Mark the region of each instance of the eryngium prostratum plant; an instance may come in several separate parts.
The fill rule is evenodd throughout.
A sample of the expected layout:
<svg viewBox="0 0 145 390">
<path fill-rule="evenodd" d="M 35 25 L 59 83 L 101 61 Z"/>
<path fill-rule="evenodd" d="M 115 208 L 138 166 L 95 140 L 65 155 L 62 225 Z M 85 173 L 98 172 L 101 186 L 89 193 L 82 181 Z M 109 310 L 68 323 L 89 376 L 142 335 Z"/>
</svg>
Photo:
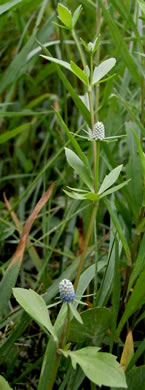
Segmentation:
<svg viewBox="0 0 145 390">
<path fill-rule="evenodd" d="M 61 280 L 58 286 L 60 294 L 61 301 L 46 306 L 44 299 L 31 290 L 20 291 L 14 290 L 15 297 L 25 310 L 36 320 L 43 330 L 48 332 L 52 336 L 46 350 L 43 367 L 45 367 L 46 361 L 48 361 L 47 369 L 49 370 L 49 359 L 54 361 L 54 366 L 49 374 L 45 370 L 45 384 L 47 380 L 47 390 L 52 390 L 53 386 L 55 382 L 60 361 L 62 355 L 66 358 L 70 357 L 73 369 L 79 365 L 84 373 L 84 377 L 87 376 L 90 381 L 99 386 L 121 387 L 127 388 L 124 371 L 111 353 L 99 352 L 101 349 L 93 345 L 79 349 L 77 349 L 77 344 L 71 347 L 71 329 L 72 321 L 77 320 L 80 324 L 82 331 L 85 331 L 85 326 L 82 318 L 85 312 L 79 314 L 77 307 L 80 302 L 76 300 L 77 290 L 81 291 L 80 295 L 80 299 L 87 288 L 94 275 L 90 274 L 90 268 L 87 263 L 88 268 L 82 281 L 80 279 L 89 244 L 90 237 L 94 229 L 95 245 L 95 251 L 97 251 L 96 232 L 96 216 L 99 202 L 102 197 L 114 192 L 126 183 L 122 183 L 117 186 L 110 188 L 117 180 L 123 165 L 114 168 L 100 183 L 99 171 L 100 157 L 100 145 L 104 142 L 105 136 L 104 127 L 103 123 L 99 121 L 98 117 L 97 106 L 95 108 L 96 96 L 94 100 L 94 91 L 96 91 L 96 86 L 100 81 L 105 82 L 104 76 L 113 68 L 116 62 L 115 58 L 111 58 L 104 61 L 99 65 L 95 65 L 94 55 L 99 45 L 100 38 L 96 37 L 94 42 L 87 44 L 84 40 L 81 45 L 74 28 L 80 16 L 82 6 L 78 7 L 73 14 L 68 8 L 59 3 L 57 8 L 58 10 L 58 15 L 63 27 L 71 33 L 79 52 L 81 63 L 72 61 L 69 63 L 62 59 L 54 58 L 48 50 L 40 42 L 40 46 L 45 54 L 41 56 L 55 64 L 55 68 L 64 84 L 65 87 L 71 95 L 85 122 L 86 127 L 90 128 L 91 134 L 91 143 L 93 159 L 93 165 L 88 159 L 75 137 L 76 128 L 73 134 L 63 120 L 60 112 L 56 112 L 59 121 L 67 135 L 72 146 L 75 150 L 75 152 L 67 148 L 65 150 L 68 163 L 78 176 L 81 182 L 82 188 L 74 188 L 72 193 L 66 191 L 67 195 L 71 196 L 78 200 L 91 201 L 93 206 L 89 224 L 76 274 L 75 282 L 73 286 L 70 280 L 66 279 Z M 87 108 L 68 80 L 60 69 L 61 66 L 66 69 L 79 79 L 79 83 L 82 82 L 84 92 L 88 98 L 89 106 Z M 61 309 L 53 326 L 52 324 L 47 309 L 51 310 L 53 306 L 61 304 Z M 97 295 L 97 278 L 95 274 L 94 294 Z M 96 260 L 95 271 L 97 275 L 98 264 Z M 49 350 L 53 355 L 49 356 Z M 86 53 L 82 50 L 84 46 Z M 90 309 L 89 314 L 94 309 Z M 90 144 L 88 141 L 88 149 Z M 109 79 L 112 75 L 106 78 Z"/>
</svg>

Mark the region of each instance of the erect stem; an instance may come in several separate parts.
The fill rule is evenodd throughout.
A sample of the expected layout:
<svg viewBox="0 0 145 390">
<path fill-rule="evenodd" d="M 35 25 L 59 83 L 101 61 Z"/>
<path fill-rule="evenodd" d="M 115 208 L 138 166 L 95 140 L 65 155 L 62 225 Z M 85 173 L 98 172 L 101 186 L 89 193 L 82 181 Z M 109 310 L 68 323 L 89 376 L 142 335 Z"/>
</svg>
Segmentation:
<svg viewBox="0 0 145 390">
<path fill-rule="evenodd" d="M 52 390 L 56 377 L 60 361 L 61 357 L 61 355 L 57 353 L 56 354 L 56 359 L 55 361 L 53 373 L 49 384 L 48 386 L 48 390 Z"/>
<path fill-rule="evenodd" d="M 100 153 L 100 143 L 99 139 L 96 143 L 96 192 L 98 192 L 99 180 L 99 163 L 100 157 L 99 159 Z"/>
<path fill-rule="evenodd" d="M 80 56 L 84 69 L 86 65 L 85 57 L 82 49 L 80 44 L 76 33 L 75 30 L 72 30 L 72 35 L 76 44 L 77 47 L 80 54 Z"/>
<path fill-rule="evenodd" d="M 63 348 L 67 342 L 69 336 L 70 330 L 70 308 L 68 303 L 67 305 L 67 317 L 64 324 L 60 337 L 59 342 L 58 348 Z M 53 369 L 51 378 L 48 386 L 48 390 L 52 390 L 54 384 L 56 379 L 57 372 L 59 367 L 60 361 L 62 355 L 57 351 L 56 352 L 56 356 L 55 363 Z"/>
<path fill-rule="evenodd" d="M 79 266 L 78 268 L 76 277 L 74 285 L 75 291 L 78 285 L 79 280 L 83 266 L 83 265 L 85 258 L 88 246 L 89 241 L 93 228 L 96 215 L 97 206 L 97 202 L 95 202 L 94 205 L 92 212 L 92 213 L 88 229 L 84 244 L 84 248 L 81 256 Z"/>
</svg>

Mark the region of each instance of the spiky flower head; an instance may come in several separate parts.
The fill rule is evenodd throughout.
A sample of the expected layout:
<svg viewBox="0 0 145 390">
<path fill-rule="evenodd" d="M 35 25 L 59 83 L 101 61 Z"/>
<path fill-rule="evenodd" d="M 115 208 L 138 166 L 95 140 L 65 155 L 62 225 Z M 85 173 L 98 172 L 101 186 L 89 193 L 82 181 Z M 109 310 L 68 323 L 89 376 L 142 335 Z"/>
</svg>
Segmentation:
<svg viewBox="0 0 145 390">
<path fill-rule="evenodd" d="M 94 126 L 93 130 L 92 137 L 94 140 L 103 140 L 105 136 L 104 126 L 102 122 L 97 122 Z"/>
<path fill-rule="evenodd" d="M 68 303 L 74 300 L 75 296 L 75 293 L 73 285 L 70 280 L 66 279 L 64 279 L 59 283 L 59 287 L 60 297 L 63 302 L 68 302 Z"/>
</svg>

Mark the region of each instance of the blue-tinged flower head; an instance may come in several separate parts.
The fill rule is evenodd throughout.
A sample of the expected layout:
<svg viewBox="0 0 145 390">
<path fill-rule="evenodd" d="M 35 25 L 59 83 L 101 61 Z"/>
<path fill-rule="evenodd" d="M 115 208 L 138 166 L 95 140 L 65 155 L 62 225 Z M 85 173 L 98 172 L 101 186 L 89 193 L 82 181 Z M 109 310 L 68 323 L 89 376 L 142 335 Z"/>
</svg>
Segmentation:
<svg viewBox="0 0 145 390">
<path fill-rule="evenodd" d="M 68 303 L 74 300 L 75 298 L 75 293 L 73 285 L 70 280 L 66 279 L 64 279 L 59 283 L 59 287 L 60 297 L 63 302 L 68 302 Z"/>
</svg>

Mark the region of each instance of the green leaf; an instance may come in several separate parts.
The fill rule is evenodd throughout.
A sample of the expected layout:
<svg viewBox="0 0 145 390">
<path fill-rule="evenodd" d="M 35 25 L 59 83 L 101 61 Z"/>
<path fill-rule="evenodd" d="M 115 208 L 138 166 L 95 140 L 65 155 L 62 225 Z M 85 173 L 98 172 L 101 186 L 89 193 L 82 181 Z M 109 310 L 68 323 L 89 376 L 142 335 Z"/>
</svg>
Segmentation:
<svg viewBox="0 0 145 390">
<path fill-rule="evenodd" d="M 66 190 L 62 190 L 66 193 L 66 195 L 73 199 L 80 200 L 86 199 L 85 198 L 85 196 L 79 193 L 73 192 L 74 191 L 70 192 Z"/>
<path fill-rule="evenodd" d="M 60 3 L 59 3 L 57 7 L 57 11 L 58 11 L 59 18 L 64 25 L 69 29 L 71 30 L 72 28 L 72 15 L 70 10 L 66 7 Z"/>
<path fill-rule="evenodd" d="M 63 120 L 59 112 L 57 111 L 55 111 L 55 112 L 60 123 L 62 127 L 66 133 L 74 148 L 77 153 L 77 154 L 86 166 L 88 165 L 88 163 L 87 159 L 85 155 L 81 149 L 73 134 L 72 134 L 67 126 Z"/>
<path fill-rule="evenodd" d="M 89 193 L 85 194 L 84 195 L 85 198 L 90 200 L 95 201 L 99 199 L 99 195 L 93 192 L 87 192 Z"/>
<path fill-rule="evenodd" d="M 1 15 L 7 11 L 8 11 L 13 7 L 20 3 L 22 0 L 15 0 L 8 2 L 0 6 L 0 15 Z"/>
<path fill-rule="evenodd" d="M 98 193 L 100 195 L 106 190 L 114 184 L 114 183 L 118 178 L 120 173 L 123 166 L 124 165 L 121 165 L 119 166 L 114 169 L 105 177 L 101 186 Z"/>
<path fill-rule="evenodd" d="M 8 383 L 3 376 L 0 375 L 0 390 L 12 390 L 12 388 L 10 387 Z"/>
<path fill-rule="evenodd" d="M 132 293 L 126 306 L 126 308 L 120 321 L 118 327 L 116 334 L 117 338 L 119 336 L 121 331 L 125 324 L 132 315 L 133 314 L 142 307 L 145 302 L 145 269 L 141 274 L 136 283 Z"/>
<path fill-rule="evenodd" d="M 42 297 L 36 293 L 36 292 L 31 289 L 28 290 L 23 288 L 13 288 L 13 293 L 17 301 L 24 309 L 35 321 L 39 323 L 39 325 L 45 327 L 54 338 L 55 341 L 57 341 L 57 337 L 55 333 L 54 329 L 50 320 L 48 312 L 47 307 Z"/>
<path fill-rule="evenodd" d="M 91 126 L 90 113 L 88 109 L 83 102 L 76 92 L 75 90 L 67 79 L 64 74 L 58 66 L 57 71 L 59 76 L 63 83 L 65 87 L 69 92 L 75 104 L 80 111 L 84 119 L 87 123 L 90 128 Z"/>
<path fill-rule="evenodd" d="M 136 124 L 132 122 L 128 122 L 125 126 L 126 127 L 127 137 L 127 141 L 129 153 L 129 157 L 127 167 L 126 165 L 126 170 L 127 176 L 132 179 L 131 180 L 128 186 L 128 190 L 133 203 L 134 203 L 134 208 L 136 211 L 137 217 L 140 212 L 143 200 L 143 193 L 144 189 L 143 176 L 141 161 L 142 161 L 140 156 L 138 153 L 137 146 L 140 142 L 138 135 L 140 136 L 140 132 Z M 141 145 L 140 144 L 140 149 L 142 149 Z M 137 144 L 137 140 L 138 138 L 138 142 Z M 144 161 L 145 163 L 145 159 L 144 157 Z"/>
<path fill-rule="evenodd" d="M 106 191 L 99 197 L 100 199 L 103 198 L 103 197 L 113 193 L 114 192 L 115 192 L 122 188 L 130 182 L 130 179 L 129 179 L 124 182 L 118 185 L 117 185 Z"/>
<path fill-rule="evenodd" d="M 48 388 L 48 384 L 51 377 L 53 368 L 55 364 L 56 354 L 57 348 L 51 336 L 45 354 L 41 372 L 39 383 L 38 390 L 47 390 Z M 81 298 L 84 292 L 93 278 L 94 278 L 95 267 L 96 266 L 92 265 L 86 269 L 81 275 L 76 293 L 80 298 Z M 64 321 L 66 317 L 67 310 L 67 306 L 68 305 L 64 304 L 61 309 L 57 317 L 54 327 L 56 331 L 61 333 L 61 331 Z M 71 279 L 72 277 L 72 273 L 68 275 L 68 270 L 70 266 L 69 267 L 59 278 L 48 290 L 48 300 L 51 296 L 50 300 L 54 295 L 54 293 L 52 297 L 51 290 L 52 290 L 54 285 L 56 285 L 58 290 L 58 285 L 60 280 L 62 280 L 62 277 Z M 102 270 L 102 262 L 99 262 L 98 268 L 100 272 L 101 268 Z M 75 301 L 74 300 L 74 305 L 76 308 L 79 304 Z M 75 275 L 77 266 L 73 273 L 73 278 Z M 72 266 L 74 262 L 73 262 L 71 266 L 72 269 Z M 50 357 L 51 355 L 51 359 L 50 361 Z M 77 265 L 78 267 L 78 262 Z"/>
<path fill-rule="evenodd" d="M 140 155 L 140 160 L 142 167 L 142 168 L 144 179 L 145 182 L 145 155 L 142 148 L 139 138 L 137 134 L 132 127 L 131 131 L 133 132 L 135 139 L 138 149 L 139 157 Z"/>
<path fill-rule="evenodd" d="M 90 113 L 88 109 L 78 95 L 75 90 L 70 83 L 64 74 L 61 70 L 59 66 L 56 63 L 56 70 L 59 76 L 65 87 L 69 92 L 74 102 L 80 111 L 84 119 L 87 123 L 90 128 L 91 126 Z M 45 54 L 47 54 L 47 56 L 50 56 L 50 54 L 48 50 L 46 48 L 41 42 L 37 41 L 40 46 Z"/>
<path fill-rule="evenodd" d="M 71 67 L 69 63 L 65 61 L 57 59 L 57 58 L 52 57 L 40 54 L 41 57 L 45 58 L 45 59 L 57 64 L 71 71 L 72 71 Z"/>
<path fill-rule="evenodd" d="M 105 334 L 108 328 L 110 327 L 111 323 L 111 313 L 108 309 L 96 307 L 97 308 L 88 309 L 81 313 L 82 321 L 83 319 L 83 324 L 78 324 L 78 323 L 74 318 L 71 323 L 70 333 L 69 337 L 70 341 L 80 343 L 88 342 L 88 340 L 96 346 L 100 345 Z"/>
<path fill-rule="evenodd" d="M 8 302 L 10 298 L 12 293 L 12 289 L 15 285 L 18 275 L 20 268 L 20 264 L 19 259 L 10 267 L 9 267 L 3 278 L 0 283 L 0 294 L 1 298 L 0 303 L 0 317 L 7 314 Z"/>
<path fill-rule="evenodd" d="M 118 241 L 116 236 L 115 241 L 115 253 L 114 270 L 113 285 L 112 304 L 112 322 L 111 326 L 110 345 L 110 352 L 112 353 L 113 346 L 116 329 L 117 320 L 120 307 L 120 303 L 121 287 L 121 277 L 119 255 L 119 239 Z"/>
<path fill-rule="evenodd" d="M 140 7 L 144 14 L 145 14 L 145 5 L 144 0 L 137 0 L 138 3 Z"/>
<path fill-rule="evenodd" d="M 86 42 L 81 38 L 80 39 L 80 40 L 86 51 L 89 52 L 88 46 Z"/>
<path fill-rule="evenodd" d="M 134 266 L 134 269 L 133 267 L 132 272 L 129 281 L 128 288 L 128 292 L 129 292 L 133 284 L 137 278 L 141 273 L 145 267 L 145 232 L 141 241 L 137 256 Z"/>
<path fill-rule="evenodd" d="M 10 64 L 6 69 L 2 76 L 0 86 L 0 93 L 1 93 L 12 83 L 16 82 L 17 78 L 21 76 L 23 74 L 25 67 L 26 63 L 26 59 L 28 54 L 32 48 L 34 43 L 34 40 L 33 35 L 27 42 L 20 52 L 16 55 Z"/>
<path fill-rule="evenodd" d="M 82 318 L 81 317 L 79 313 L 73 304 L 73 303 L 70 302 L 69 305 L 70 309 L 72 313 L 73 317 L 75 317 L 75 318 L 77 321 L 78 322 L 81 324 L 83 324 Z"/>
<path fill-rule="evenodd" d="M 8 140 L 17 136 L 17 134 L 21 133 L 24 130 L 30 127 L 31 125 L 31 123 L 28 123 L 24 124 L 10 131 L 5 132 L 5 133 L 0 135 L 0 144 L 4 143 Z"/>
<path fill-rule="evenodd" d="M 131 254 L 130 249 L 122 228 L 120 224 L 119 220 L 115 211 L 112 206 L 111 202 L 109 201 L 108 201 L 105 197 L 104 202 L 107 208 L 112 219 L 114 225 L 122 243 L 126 256 L 128 260 L 128 264 L 130 265 L 132 264 L 131 259 Z"/>
<path fill-rule="evenodd" d="M 101 63 L 99 66 L 95 67 L 93 75 L 93 78 L 92 85 L 94 85 L 101 79 L 112 69 L 116 62 L 116 59 L 115 58 L 111 58 Z"/>
<path fill-rule="evenodd" d="M 137 68 L 134 58 L 130 53 L 124 38 L 122 34 L 122 30 L 120 33 L 119 27 L 117 25 L 116 21 L 111 17 L 111 13 L 110 12 L 106 7 L 103 0 L 99 0 L 103 11 L 104 17 L 107 23 L 109 28 L 109 32 L 111 32 L 112 36 L 113 39 L 116 45 L 117 48 L 119 43 L 119 52 L 121 57 L 128 69 L 132 75 L 135 81 L 140 85 L 140 75 Z"/>
<path fill-rule="evenodd" d="M 45 58 L 45 59 L 57 64 L 67 69 L 72 72 L 86 85 L 88 85 L 88 79 L 87 75 L 83 72 L 81 68 L 79 68 L 72 60 L 70 65 L 68 62 L 61 60 L 58 59 L 53 57 L 47 56 L 40 54 L 41 57 Z"/>
<path fill-rule="evenodd" d="M 113 283 L 115 264 L 116 258 L 115 247 L 114 242 L 115 244 L 114 231 L 113 224 L 111 220 L 110 230 L 110 234 L 109 251 L 107 258 L 107 262 L 104 274 L 98 293 L 96 297 L 96 305 L 99 306 L 105 306 L 109 299 L 112 292 L 113 287 Z"/>
<path fill-rule="evenodd" d="M 94 47 L 93 52 L 95 53 L 98 47 L 100 40 L 101 35 L 99 34 L 95 39 L 93 43 Z"/>
<path fill-rule="evenodd" d="M 87 377 L 94 383 L 100 386 L 104 385 L 105 386 L 120 387 L 127 388 L 125 377 L 123 370 L 119 364 L 116 360 L 116 357 L 108 353 L 98 352 L 100 348 L 94 347 L 87 347 L 73 352 L 69 351 L 65 351 L 61 350 L 61 351 L 65 357 L 71 357 L 73 367 L 75 370 L 78 363 L 82 369 Z"/>
<path fill-rule="evenodd" d="M 69 164 L 77 173 L 85 184 L 89 187 L 89 189 L 93 190 L 93 188 L 92 179 L 89 170 L 83 163 L 77 155 L 71 150 L 67 148 L 65 148 L 66 157 Z"/>
<path fill-rule="evenodd" d="M 82 5 L 81 5 L 77 7 L 73 14 L 72 21 L 72 28 L 74 29 L 75 26 L 79 18 L 80 14 L 82 10 Z"/>
<path fill-rule="evenodd" d="M 86 85 L 88 85 L 88 79 L 87 75 L 83 72 L 81 68 L 79 68 L 72 60 L 70 64 L 71 66 L 71 68 L 74 74 Z"/>
<path fill-rule="evenodd" d="M 127 382 L 128 390 L 144 390 L 145 388 L 145 366 L 143 365 L 144 366 L 139 366 L 134 368 L 128 372 L 126 374 L 126 378 Z M 122 388 L 119 389 L 122 390 Z M 112 390 L 117 390 L 115 389 L 114 389 Z"/>
</svg>

